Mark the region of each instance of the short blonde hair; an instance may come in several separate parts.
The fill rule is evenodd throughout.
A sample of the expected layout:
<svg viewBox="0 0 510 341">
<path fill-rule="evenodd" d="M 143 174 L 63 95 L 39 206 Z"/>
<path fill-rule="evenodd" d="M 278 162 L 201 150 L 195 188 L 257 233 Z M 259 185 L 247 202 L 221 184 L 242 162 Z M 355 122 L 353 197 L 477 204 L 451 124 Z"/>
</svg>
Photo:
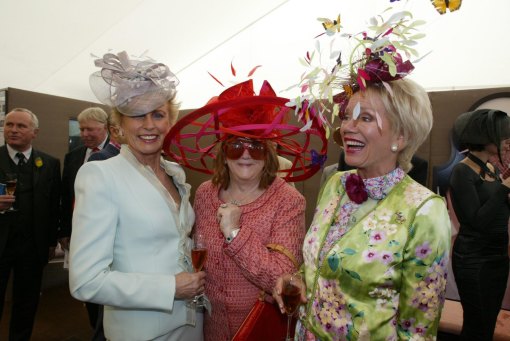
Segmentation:
<svg viewBox="0 0 510 341">
<path fill-rule="evenodd" d="M 82 122 L 90 120 L 96 121 L 100 123 L 103 123 L 106 127 L 108 123 L 108 119 L 109 119 L 108 115 L 102 108 L 98 107 L 91 107 L 86 109 L 81 112 L 80 113 L 77 118 L 78 122 Z"/>
<path fill-rule="evenodd" d="M 400 152 L 397 159 L 398 164 L 406 173 L 412 169 L 411 160 L 416 151 L 424 143 L 432 128 L 433 122 L 432 107 L 427 92 L 419 85 L 415 82 L 409 79 L 401 79 L 388 82 L 392 92 L 391 94 L 385 87 L 378 85 L 369 85 L 368 92 L 378 94 L 381 99 L 387 114 L 393 132 L 403 136 L 406 145 Z"/>
</svg>

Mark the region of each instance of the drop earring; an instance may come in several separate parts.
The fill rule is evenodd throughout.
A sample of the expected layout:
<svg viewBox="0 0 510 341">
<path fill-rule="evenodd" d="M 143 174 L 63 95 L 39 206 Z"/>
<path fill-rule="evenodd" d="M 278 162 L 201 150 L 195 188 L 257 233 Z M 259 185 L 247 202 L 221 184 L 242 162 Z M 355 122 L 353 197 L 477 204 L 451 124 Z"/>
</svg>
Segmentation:
<svg viewBox="0 0 510 341">
<path fill-rule="evenodd" d="M 397 152 L 398 148 L 398 145 L 396 144 L 392 144 L 391 147 L 391 151 L 393 152 Z"/>
</svg>

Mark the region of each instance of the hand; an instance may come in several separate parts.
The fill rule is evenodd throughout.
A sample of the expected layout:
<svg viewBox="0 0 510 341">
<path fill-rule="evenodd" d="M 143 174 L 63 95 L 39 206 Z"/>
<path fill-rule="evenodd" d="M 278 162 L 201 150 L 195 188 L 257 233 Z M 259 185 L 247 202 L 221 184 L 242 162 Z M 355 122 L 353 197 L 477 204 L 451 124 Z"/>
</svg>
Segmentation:
<svg viewBox="0 0 510 341">
<path fill-rule="evenodd" d="M 4 211 L 7 210 L 12 207 L 12 206 L 15 201 L 15 196 L 11 195 L 0 195 L 0 211 Z"/>
<path fill-rule="evenodd" d="M 505 179 L 501 176 L 502 184 L 505 186 L 510 188 L 510 176 Z"/>
<path fill-rule="evenodd" d="M 220 229 L 226 238 L 232 231 L 232 230 L 236 229 L 240 227 L 240 218 L 242 213 L 242 209 L 238 206 L 233 204 L 221 204 L 217 211 L 217 220 L 220 226 Z"/>
<path fill-rule="evenodd" d="M 203 293 L 204 291 L 206 273 L 202 271 L 196 273 L 184 272 L 179 273 L 175 276 L 176 288 L 175 298 L 184 299 L 191 299 Z"/>
<path fill-rule="evenodd" d="M 64 237 L 62 238 L 61 238 L 57 241 L 60 243 L 62 250 L 66 250 L 69 251 L 70 243 L 70 237 Z"/>
<path fill-rule="evenodd" d="M 284 274 L 277 279 L 275 286 L 273 290 L 273 297 L 277 303 L 279 307 L 282 314 L 286 314 L 286 313 L 282 299 L 281 292 L 282 294 L 283 284 L 284 282 L 289 280 L 292 274 Z M 304 282 L 300 279 L 296 284 L 299 286 L 301 295 L 301 303 L 307 303 L 306 294 L 306 286 Z M 296 281 L 296 279 L 293 280 Z"/>
</svg>

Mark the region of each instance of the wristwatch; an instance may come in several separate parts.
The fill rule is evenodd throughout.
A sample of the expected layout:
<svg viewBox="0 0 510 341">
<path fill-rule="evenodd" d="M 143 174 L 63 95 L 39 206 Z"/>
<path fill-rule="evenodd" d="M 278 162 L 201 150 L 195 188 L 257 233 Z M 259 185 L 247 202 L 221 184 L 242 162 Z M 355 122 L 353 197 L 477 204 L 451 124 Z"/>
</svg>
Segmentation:
<svg viewBox="0 0 510 341">
<path fill-rule="evenodd" d="M 226 238 L 226 240 L 225 240 L 227 244 L 230 244 L 238 234 L 240 230 L 240 228 L 235 228 L 237 229 L 233 229 Z"/>
</svg>

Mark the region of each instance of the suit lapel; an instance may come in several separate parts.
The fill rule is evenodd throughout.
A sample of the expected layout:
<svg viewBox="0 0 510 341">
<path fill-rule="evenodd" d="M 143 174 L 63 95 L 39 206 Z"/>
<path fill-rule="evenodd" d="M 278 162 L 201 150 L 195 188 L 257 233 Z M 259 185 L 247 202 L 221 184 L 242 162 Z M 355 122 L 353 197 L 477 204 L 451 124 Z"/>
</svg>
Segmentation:
<svg viewBox="0 0 510 341">
<path fill-rule="evenodd" d="M 32 154 L 29 160 L 30 165 L 31 164 L 33 175 L 33 182 L 34 188 L 37 186 L 40 176 L 41 171 L 43 164 L 39 167 L 36 166 L 35 160 L 38 158 L 42 159 L 38 152 L 34 149 L 32 149 Z"/>
<path fill-rule="evenodd" d="M 7 149 L 8 148 L 4 145 L 5 146 L 0 147 L 0 171 L 2 178 L 7 173 L 13 172 L 12 171 L 12 170 L 10 162 L 10 158 Z"/>
</svg>

